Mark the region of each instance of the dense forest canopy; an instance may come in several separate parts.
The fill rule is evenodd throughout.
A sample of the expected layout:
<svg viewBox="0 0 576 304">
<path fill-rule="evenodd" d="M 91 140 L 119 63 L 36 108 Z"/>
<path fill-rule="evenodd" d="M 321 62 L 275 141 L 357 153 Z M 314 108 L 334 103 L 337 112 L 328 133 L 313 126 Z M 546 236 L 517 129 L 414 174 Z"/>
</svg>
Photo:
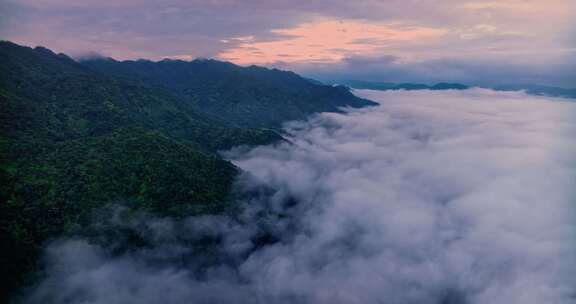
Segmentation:
<svg viewBox="0 0 576 304">
<path fill-rule="evenodd" d="M 230 63 L 211 60 L 180 61 L 166 60 L 155 62 L 145 60 L 120 62 L 109 58 L 92 59 L 78 62 L 63 54 L 56 54 L 43 47 L 29 48 L 5 41 L 0 43 L 0 217 L 2 281 L 0 285 L 3 298 L 36 275 L 39 253 L 46 241 L 82 226 L 96 209 L 111 204 L 122 204 L 133 210 L 144 210 L 158 214 L 183 215 L 222 212 L 230 207 L 230 190 L 239 169 L 220 157 L 216 152 L 236 146 L 269 144 L 281 140 L 280 129 L 283 122 L 303 118 L 315 112 L 336 111 L 345 106 L 358 107 L 374 104 L 351 94 L 345 87 L 323 85 L 289 72 L 253 66 L 241 67 Z"/>
</svg>

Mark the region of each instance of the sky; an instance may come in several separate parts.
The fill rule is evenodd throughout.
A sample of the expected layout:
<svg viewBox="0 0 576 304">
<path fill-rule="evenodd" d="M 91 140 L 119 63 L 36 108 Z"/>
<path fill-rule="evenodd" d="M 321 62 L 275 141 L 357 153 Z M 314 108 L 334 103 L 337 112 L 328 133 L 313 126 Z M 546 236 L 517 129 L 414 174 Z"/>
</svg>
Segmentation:
<svg viewBox="0 0 576 304">
<path fill-rule="evenodd" d="M 337 113 L 323 113 L 307 121 L 293 122 L 285 129 L 288 141 L 281 144 L 229 151 L 225 155 L 243 170 L 236 187 L 244 211 L 233 218 L 218 215 L 183 218 L 160 218 L 148 215 L 124 215 L 118 209 L 102 215 L 89 230 L 90 237 L 68 236 L 52 243 L 45 254 L 46 276 L 29 293 L 28 303 L 153 304 L 175 303 L 368 304 L 376 303 L 467 304 L 573 304 L 576 298 L 574 279 L 576 272 L 576 226 L 574 206 L 576 103 L 561 99 L 476 88 L 462 91 L 356 91 L 381 105 Z M 125 251 L 127 240 L 141 239 L 146 246 L 131 246 Z M 131 238 L 121 237 L 123 231 Z"/>
<path fill-rule="evenodd" d="M 570 0 L 334 0 L 296 0 L 292 1 L 270 0 L 169 0 L 163 1 L 141 0 L 92 0 L 76 1 L 54 0 L 0 0 L 0 38 L 29 46 L 41 45 L 76 57 L 94 53 L 121 59 L 175 59 L 214 58 L 244 65 L 256 64 L 297 71 L 307 76 L 327 80 L 418 81 L 422 82 L 457 81 L 476 83 L 533 83 L 576 87 L 576 1 Z"/>
</svg>

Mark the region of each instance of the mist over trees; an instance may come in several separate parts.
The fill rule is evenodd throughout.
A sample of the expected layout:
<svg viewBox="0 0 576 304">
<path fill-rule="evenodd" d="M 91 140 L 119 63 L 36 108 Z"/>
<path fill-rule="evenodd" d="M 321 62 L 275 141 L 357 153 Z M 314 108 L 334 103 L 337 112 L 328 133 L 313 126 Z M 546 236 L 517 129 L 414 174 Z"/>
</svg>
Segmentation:
<svg viewBox="0 0 576 304">
<path fill-rule="evenodd" d="M 572 258 L 576 252 L 573 189 L 575 147 L 570 143 L 576 128 L 573 118 L 576 104 L 564 100 L 536 97 L 516 92 L 507 93 L 478 89 L 464 91 L 358 92 L 382 104 L 342 113 L 327 113 L 287 125 L 285 144 L 227 151 L 226 156 L 243 171 L 236 182 L 238 212 L 226 215 L 207 215 L 179 218 L 140 213 L 129 218 L 123 209 L 103 210 L 85 233 L 59 239 L 46 250 L 47 276 L 28 296 L 29 303 L 87 302 L 96 304 L 113 303 L 353 303 L 508 304 L 573 303 L 575 294 L 572 279 L 576 273 Z"/>
<path fill-rule="evenodd" d="M 167 215 L 185 215 L 223 212 L 232 205 L 229 201 L 230 189 L 239 169 L 216 153 L 235 146 L 268 144 L 281 141 L 280 126 L 286 120 L 303 118 L 318 111 L 339 111 L 340 106 L 362 106 L 374 103 L 357 97 L 344 88 L 315 84 L 292 73 L 255 67 L 243 68 L 226 62 L 208 61 L 117 62 L 111 59 L 92 59 L 86 62 L 77 62 L 66 56 L 41 47 L 34 49 L 0 41 L 0 158 L 2 249 L 2 282 L 1 287 L 3 296 L 29 279 L 23 279 L 37 268 L 38 258 L 44 242 L 85 225 L 94 210 L 107 204 L 122 204 L 132 209 Z"/>
</svg>

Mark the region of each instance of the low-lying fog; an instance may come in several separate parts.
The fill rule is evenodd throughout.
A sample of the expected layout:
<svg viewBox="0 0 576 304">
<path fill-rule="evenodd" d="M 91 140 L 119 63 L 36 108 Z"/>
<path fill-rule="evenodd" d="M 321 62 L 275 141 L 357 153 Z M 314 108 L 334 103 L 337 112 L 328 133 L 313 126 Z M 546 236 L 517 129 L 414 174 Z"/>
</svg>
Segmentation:
<svg viewBox="0 0 576 304">
<path fill-rule="evenodd" d="M 274 303 L 493 304 L 547 304 L 576 302 L 576 207 L 576 104 L 558 99 L 526 95 L 522 93 L 472 89 L 464 91 L 356 91 L 360 95 L 379 102 L 380 106 L 355 110 L 342 114 L 322 114 L 308 121 L 288 124 L 290 144 L 227 152 L 227 157 L 244 170 L 237 187 L 245 210 L 237 217 L 216 216 L 181 219 L 156 218 L 144 215 L 128 220 L 113 218 L 101 225 L 132 231 L 145 240 L 146 245 L 120 250 L 125 239 L 99 242 L 84 238 L 60 240 L 49 247 L 46 254 L 48 277 L 30 292 L 29 303 L 154 303 Z"/>
</svg>

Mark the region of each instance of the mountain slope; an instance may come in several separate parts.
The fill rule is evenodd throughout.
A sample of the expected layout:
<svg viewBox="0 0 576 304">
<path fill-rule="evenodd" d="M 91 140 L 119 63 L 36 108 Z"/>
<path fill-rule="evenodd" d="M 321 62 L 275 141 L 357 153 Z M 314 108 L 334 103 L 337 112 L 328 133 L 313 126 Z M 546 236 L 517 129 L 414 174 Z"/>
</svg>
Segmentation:
<svg viewBox="0 0 576 304">
<path fill-rule="evenodd" d="M 94 59 L 81 62 L 83 65 L 104 75 L 120 79 L 128 80 L 151 86 L 161 87 L 177 94 L 193 109 L 232 126 L 278 128 L 284 121 L 302 119 L 315 112 L 336 111 L 342 106 L 360 107 L 374 104 L 373 102 L 353 96 L 345 87 L 337 87 L 318 84 L 287 71 L 273 70 L 256 66 L 240 67 L 230 63 L 211 60 L 197 60 L 188 62 L 176 60 L 166 60 L 154 62 L 144 60 L 119 62 L 111 59 Z"/>
<path fill-rule="evenodd" d="M 196 144 L 207 149 L 225 149 L 231 146 L 245 143 L 258 144 L 270 142 L 279 137 L 270 131 L 230 128 L 213 121 L 187 107 L 185 103 L 169 91 L 125 81 L 118 81 L 112 78 L 97 74 L 63 55 L 56 55 L 44 48 L 28 49 L 9 43 L 3 43 L 0 47 L 0 55 L 3 57 L 0 76 L 0 86 L 6 93 L 21 97 L 20 101 L 26 99 L 29 108 L 42 108 L 41 117 L 52 114 L 56 115 L 51 120 L 41 119 L 48 130 L 59 130 L 50 135 L 52 139 L 59 140 L 104 134 L 119 127 L 136 125 L 161 130 L 167 135 Z M 246 134 L 253 136 L 255 141 L 240 142 L 236 139 L 248 137 Z M 21 118 L 20 114 L 6 121 L 13 123 Z M 8 127 L 8 132 L 15 129 Z M 5 102 L 12 102 L 9 98 Z"/>
<path fill-rule="evenodd" d="M 286 119 L 296 119 L 319 110 L 337 111 L 339 106 L 357 106 L 371 103 L 353 96 L 346 89 L 312 84 L 292 73 L 255 68 L 242 68 L 223 62 L 142 62 L 147 68 L 136 73 L 124 70 L 124 63 L 118 71 L 97 69 L 94 64 L 79 63 L 64 55 L 39 47 L 34 49 L 0 41 L 0 215 L 0 247 L 9 249 L 0 252 L 1 271 L 0 298 L 4 299 L 8 292 L 21 285 L 37 266 L 39 252 L 45 242 L 83 224 L 96 209 L 110 203 L 127 205 L 131 210 L 143 210 L 166 215 L 179 215 L 223 212 L 228 206 L 227 200 L 238 169 L 214 152 L 240 145 L 255 145 L 272 143 L 282 139 L 277 131 L 257 127 L 279 127 Z M 202 66 L 193 82 L 183 73 L 198 64 Z M 320 105 L 313 105 L 317 97 Z"/>
<path fill-rule="evenodd" d="M 135 209 L 143 209 L 170 214 L 185 210 L 195 213 L 214 211 L 225 200 L 237 171 L 236 167 L 209 152 L 240 144 L 259 144 L 272 142 L 280 138 L 276 133 L 265 130 L 231 128 L 216 124 L 191 111 L 181 111 L 178 98 L 169 93 L 110 79 L 96 74 L 66 57 L 41 48 L 31 49 L 3 42 L 0 46 L 0 171 L 0 246 L 10 250 L 3 250 L 0 256 L 3 273 L 0 292 L 4 294 L 20 284 L 23 275 L 36 267 L 37 257 L 44 242 L 77 225 L 90 216 L 92 210 L 109 203 L 124 203 Z"/>
</svg>

